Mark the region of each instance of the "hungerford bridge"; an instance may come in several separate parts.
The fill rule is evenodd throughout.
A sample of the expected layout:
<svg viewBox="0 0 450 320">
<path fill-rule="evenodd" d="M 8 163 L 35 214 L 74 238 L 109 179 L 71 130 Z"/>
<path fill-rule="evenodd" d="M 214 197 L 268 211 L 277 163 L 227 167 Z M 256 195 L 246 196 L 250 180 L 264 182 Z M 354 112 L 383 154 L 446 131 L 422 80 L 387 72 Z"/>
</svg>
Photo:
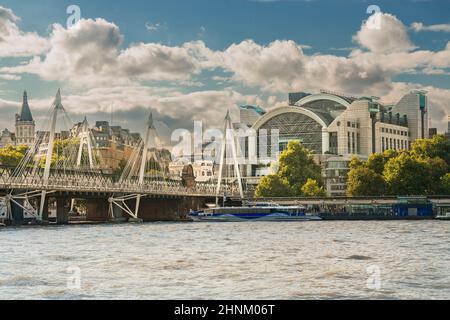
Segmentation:
<svg viewBox="0 0 450 320">
<path fill-rule="evenodd" d="M 234 183 L 222 183 L 224 167 L 221 160 L 218 183 L 195 183 L 192 170 L 187 165 L 187 178 L 177 179 L 169 179 L 161 169 L 163 162 L 158 157 L 157 134 L 151 114 L 149 118 L 146 134 L 129 158 L 118 180 L 110 172 L 106 173 L 97 144 L 86 120 L 80 126 L 75 144 L 67 140 L 57 139 L 56 129 L 61 119 L 72 125 L 61 102 L 61 95 L 59 89 L 51 108 L 51 118 L 48 131 L 38 137 L 18 166 L 14 168 L 1 168 L 0 189 L 0 219 L 14 221 L 22 221 L 30 219 L 39 223 L 46 223 L 49 219 L 49 199 L 56 205 L 56 223 L 67 223 L 69 214 L 74 208 L 75 201 L 84 200 L 87 220 L 91 221 L 128 220 L 137 221 L 174 220 L 193 209 L 204 208 L 206 200 L 217 199 L 219 195 L 226 194 L 231 197 L 238 196 L 243 197 L 243 191 L 237 161 L 235 162 Z M 227 113 L 224 132 L 228 132 L 231 127 L 231 119 Z M 221 148 L 221 159 L 224 159 L 227 138 Z M 236 150 L 234 137 L 231 141 L 232 151 Z M 232 156 L 236 161 L 236 151 Z"/>
</svg>

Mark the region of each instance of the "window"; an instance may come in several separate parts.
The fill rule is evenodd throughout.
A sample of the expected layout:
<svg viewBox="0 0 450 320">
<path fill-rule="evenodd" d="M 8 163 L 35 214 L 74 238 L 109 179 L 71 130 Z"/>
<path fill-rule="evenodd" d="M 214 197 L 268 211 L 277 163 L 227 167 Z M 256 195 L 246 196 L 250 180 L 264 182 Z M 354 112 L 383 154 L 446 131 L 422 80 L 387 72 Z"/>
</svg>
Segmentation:
<svg viewBox="0 0 450 320">
<path fill-rule="evenodd" d="M 385 150 L 385 139 L 383 136 L 381 141 L 382 143 L 382 152 L 386 151 Z"/>
<path fill-rule="evenodd" d="M 347 123 L 347 127 L 351 127 L 351 123 L 348 121 Z"/>
<path fill-rule="evenodd" d="M 356 133 L 352 132 L 352 152 L 353 154 L 356 153 L 355 138 L 355 134 Z"/>
<path fill-rule="evenodd" d="M 350 132 L 348 132 L 348 154 L 352 153 L 351 152 L 351 143 L 350 138 L 351 140 L 350 136 Z"/>
<path fill-rule="evenodd" d="M 362 153 L 360 151 L 360 135 L 361 134 L 357 133 L 357 139 L 356 143 L 357 147 L 357 154 L 358 154 Z"/>
</svg>

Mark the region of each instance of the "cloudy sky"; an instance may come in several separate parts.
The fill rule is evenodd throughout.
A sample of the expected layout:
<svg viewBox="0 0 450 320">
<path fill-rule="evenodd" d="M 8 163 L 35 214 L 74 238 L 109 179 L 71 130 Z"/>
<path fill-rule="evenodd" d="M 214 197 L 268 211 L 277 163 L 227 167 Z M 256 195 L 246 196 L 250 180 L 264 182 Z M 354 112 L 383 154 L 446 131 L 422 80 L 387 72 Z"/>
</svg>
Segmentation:
<svg viewBox="0 0 450 320">
<path fill-rule="evenodd" d="M 194 120 L 202 120 L 206 126 L 218 126 L 229 108 L 235 116 L 239 104 L 256 104 L 268 109 L 285 104 L 288 91 L 316 92 L 323 89 L 354 95 L 379 96 L 386 103 L 395 102 L 411 89 L 420 88 L 428 91 L 432 118 L 431 125 L 444 132 L 450 107 L 450 1 L 426 0 L 383 1 L 269 0 L 130 0 L 126 1 L 86 0 L 71 1 L 59 0 L 0 0 L 0 127 L 13 128 L 14 115 L 19 109 L 23 89 L 28 89 L 31 107 L 40 128 L 46 127 L 46 117 L 55 92 L 61 86 L 64 105 L 73 121 L 79 121 L 86 115 L 91 123 L 97 120 L 108 120 L 136 131 L 143 131 L 146 116 L 151 109 L 162 131 L 191 127 Z M 74 3 L 80 7 L 82 19 L 70 28 L 67 24 L 67 8 Z M 382 12 L 368 20 L 367 8 L 373 4 L 378 5 Z"/>
</svg>

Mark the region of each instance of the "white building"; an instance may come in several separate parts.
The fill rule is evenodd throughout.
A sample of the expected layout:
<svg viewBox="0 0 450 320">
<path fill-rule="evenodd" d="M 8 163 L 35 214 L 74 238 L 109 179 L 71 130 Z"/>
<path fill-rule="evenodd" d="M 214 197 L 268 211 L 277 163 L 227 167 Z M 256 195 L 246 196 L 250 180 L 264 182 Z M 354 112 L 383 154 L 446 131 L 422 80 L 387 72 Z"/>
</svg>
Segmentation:
<svg viewBox="0 0 450 320">
<path fill-rule="evenodd" d="M 213 161 L 207 160 L 197 160 L 192 163 L 186 160 L 180 159 L 176 161 L 169 164 L 169 172 L 172 178 L 181 179 L 183 168 L 188 165 L 192 165 L 193 170 L 196 182 L 209 182 L 213 181 L 214 177 L 214 165 Z"/>
<path fill-rule="evenodd" d="M 242 171 L 248 182 L 258 180 L 259 175 L 269 172 L 267 162 L 259 156 L 261 130 L 267 133 L 266 144 L 272 147 L 276 138 L 270 136 L 273 129 L 278 129 L 278 146 L 280 151 L 285 149 L 289 141 L 294 140 L 300 141 L 303 145 L 314 153 L 316 161 L 323 167 L 325 179 L 328 167 L 331 171 L 333 166 L 342 166 L 340 172 L 345 172 L 345 166 L 354 154 L 363 159 L 376 152 L 383 152 L 388 149 L 401 150 L 408 150 L 415 139 L 422 138 L 428 138 L 428 110 L 426 92 L 420 91 L 412 91 L 405 95 L 396 105 L 382 105 L 376 97 L 351 97 L 330 92 L 323 91 L 317 94 L 290 94 L 290 105 L 276 108 L 262 115 L 252 124 L 252 128 L 257 132 L 257 138 L 246 142 L 247 155 L 257 150 L 257 162 L 247 161 Z M 336 194 L 331 189 L 339 187 L 333 185 L 334 180 L 330 180 L 330 185 L 326 186 L 330 194 Z M 345 195 L 345 189 L 342 185 L 342 179 L 335 183 L 340 184 L 341 195 Z M 241 122 L 249 123 L 246 116 Z M 300 97 L 298 101 L 292 100 L 295 96 Z M 337 165 L 338 160 L 342 160 L 343 164 Z"/>
</svg>

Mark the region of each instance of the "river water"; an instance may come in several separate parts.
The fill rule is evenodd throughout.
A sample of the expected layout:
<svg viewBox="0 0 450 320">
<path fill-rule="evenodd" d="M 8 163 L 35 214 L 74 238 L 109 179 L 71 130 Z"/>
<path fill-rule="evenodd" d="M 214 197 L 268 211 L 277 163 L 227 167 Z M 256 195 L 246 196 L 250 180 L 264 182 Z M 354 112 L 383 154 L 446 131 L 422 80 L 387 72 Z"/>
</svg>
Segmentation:
<svg viewBox="0 0 450 320">
<path fill-rule="evenodd" d="M 450 223 L 442 221 L 382 221 L 378 222 L 323 221 L 279 223 L 262 222 L 236 223 L 168 223 L 12 228 L 0 229 L 0 298 L 5 299 L 365 299 L 425 299 L 450 298 Z"/>
</svg>

